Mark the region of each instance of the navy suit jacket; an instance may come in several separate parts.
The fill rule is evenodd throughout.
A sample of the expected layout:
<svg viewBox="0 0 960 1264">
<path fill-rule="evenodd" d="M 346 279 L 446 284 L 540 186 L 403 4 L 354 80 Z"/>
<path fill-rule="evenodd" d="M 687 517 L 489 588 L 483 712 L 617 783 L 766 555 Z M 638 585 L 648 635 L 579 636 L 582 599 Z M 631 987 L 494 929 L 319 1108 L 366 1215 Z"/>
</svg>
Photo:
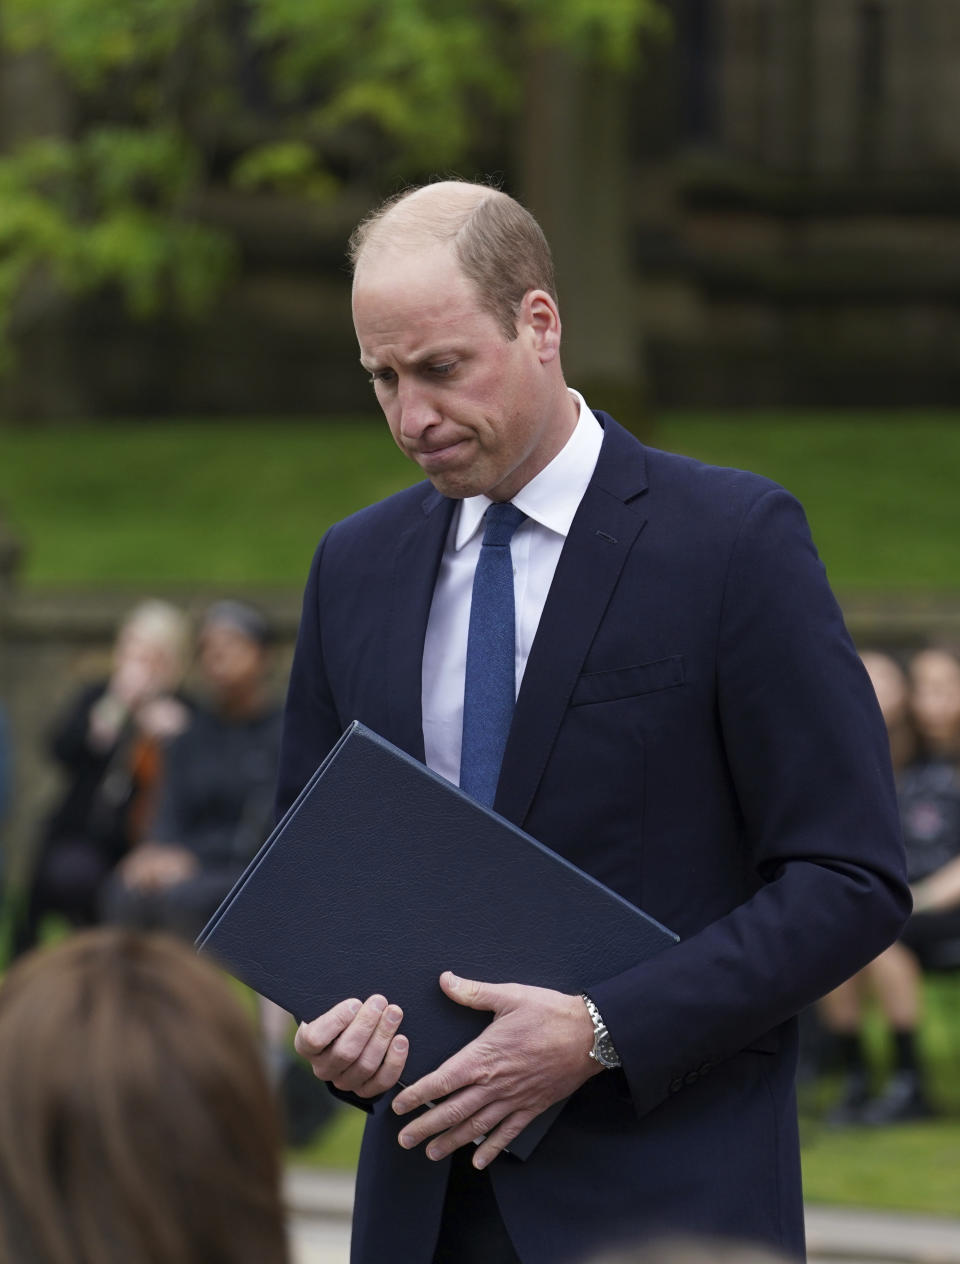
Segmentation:
<svg viewBox="0 0 960 1264">
<path fill-rule="evenodd" d="M 598 464 L 566 541 L 522 681 L 495 804 L 500 812 L 678 932 L 679 945 L 616 977 L 587 982 L 623 1059 L 623 1069 L 592 1078 L 575 1094 L 527 1163 L 502 1155 L 489 1170 L 502 1214 L 523 1264 L 580 1260 L 604 1241 L 678 1229 L 753 1238 L 802 1255 L 803 1224 L 793 1079 L 796 1012 L 865 964 L 896 937 L 909 908 L 886 735 L 869 681 L 850 641 L 798 504 L 784 489 L 754 474 L 720 469 L 645 447 L 602 413 L 605 434 Z M 336 524 L 317 549 L 308 584 L 289 691 L 278 806 L 284 810 L 348 723 L 356 718 L 422 760 L 421 669 L 426 617 L 454 503 L 422 483 Z M 448 1168 L 399 1149 L 398 1122 L 382 1099 L 367 1122 L 358 1178 L 352 1264 L 430 1264 Z"/>
</svg>

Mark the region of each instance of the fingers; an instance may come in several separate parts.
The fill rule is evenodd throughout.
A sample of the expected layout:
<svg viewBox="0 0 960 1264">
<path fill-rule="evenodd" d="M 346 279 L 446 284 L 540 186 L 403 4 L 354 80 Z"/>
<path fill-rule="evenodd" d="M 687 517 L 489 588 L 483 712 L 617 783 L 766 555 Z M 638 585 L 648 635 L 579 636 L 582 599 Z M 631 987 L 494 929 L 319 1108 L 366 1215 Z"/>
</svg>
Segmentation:
<svg viewBox="0 0 960 1264">
<path fill-rule="evenodd" d="M 458 1054 L 441 1065 L 438 1069 L 403 1089 L 393 1101 L 392 1108 L 396 1114 L 403 1115 L 422 1106 L 448 1098 L 452 1094 L 478 1081 L 482 1074 L 479 1060 L 472 1056 L 472 1046 L 468 1045 Z"/>
<path fill-rule="evenodd" d="M 516 1001 L 516 986 L 509 984 L 494 984 L 460 978 L 448 970 L 440 975 L 440 985 L 445 994 L 457 1003 L 469 1008 L 499 1012 L 507 1008 Z"/>
<path fill-rule="evenodd" d="M 446 1098 L 457 1090 L 484 1078 L 491 1053 L 486 1041 L 473 1041 L 433 1072 L 405 1088 L 394 1101 L 393 1108 L 396 1113 L 404 1114 L 421 1106 Z M 440 975 L 440 987 L 450 998 L 467 1007 L 483 1010 L 492 1010 L 497 1016 L 517 1004 L 518 988 L 512 984 L 493 984 L 459 978 L 448 970 Z"/>
<path fill-rule="evenodd" d="M 524 1112 L 517 1111 L 509 1115 L 478 1145 L 472 1161 L 475 1168 L 482 1169 L 486 1167 L 516 1139 L 527 1125 L 536 1117 L 536 1113 L 528 1111 Z"/>
<path fill-rule="evenodd" d="M 537 1111 L 514 1109 L 506 1102 L 488 1102 L 483 1089 L 466 1090 L 426 1112 L 405 1126 L 399 1137 L 400 1143 L 406 1150 L 426 1141 L 426 1156 L 435 1162 L 447 1157 L 460 1147 L 473 1143 L 477 1146 L 472 1163 L 481 1170 L 510 1145 L 536 1115 Z"/>
<path fill-rule="evenodd" d="M 364 1096 L 373 1096 L 393 1086 L 402 1071 L 408 1051 L 406 1037 L 398 1037 L 397 1030 L 402 1019 L 402 1012 L 398 1006 L 388 1004 L 385 997 L 374 994 L 363 1004 L 354 998 L 343 1002 L 309 1024 L 301 1024 L 295 1039 L 295 1050 L 310 1061 L 316 1075 L 333 1083 L 337 1088 Z"/>
<path fill-rule="evenodd" d="M 503 1111 L 499 1104 L 486 1102 L 487 1094 L 482 1088 L 475 1086 L 466 1089 L 445 1100 L 418 1116 L 404 1127 L 398 1138 L 402 1147 L 409 1149 L 431 1138 L 426 1150 L 427 1157 L 436 1160 L 442 1159 L 461 1146 L 475 1141 L 492 1130 L 500 1121 Z"/>
<path fill-rule="evenodd" d="M 361 1009 L 361 1002 L 354 998 L 342 1002 L 309 1023 L 301 1023 L 295 1035 L 294 1046 L 297 1053 L 311 1061 L 315 1070 L 333 1042 L 346 1028 Z"/>
<path fill-rule="evenodd" d="M 358 1095 L 365 1097 L 373 1097 L 387 1091 L 395 1086 L 403 1072 L 409 1050 L 409 1043 L 405 1035 L 395 1035 L 388 1045 L 382 1061 L 376 1073 L 357 1090 Z"/>
</svg>

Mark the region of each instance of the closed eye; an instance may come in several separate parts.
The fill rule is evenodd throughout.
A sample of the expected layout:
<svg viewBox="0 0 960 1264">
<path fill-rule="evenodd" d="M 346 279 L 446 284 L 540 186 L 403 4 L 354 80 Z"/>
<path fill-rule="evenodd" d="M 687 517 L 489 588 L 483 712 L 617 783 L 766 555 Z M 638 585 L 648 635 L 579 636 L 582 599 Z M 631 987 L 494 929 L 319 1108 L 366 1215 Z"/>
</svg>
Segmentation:
<svg viewBox="0 0 960 1264">
<path fill-rule="evenodd" d="M 374 386 L 380 383 L 387 383 L 393 381 L 395 377 L 394 370 L 387 368 L 373 371 L 370 376 L 370 381 Z"/>
</svg>

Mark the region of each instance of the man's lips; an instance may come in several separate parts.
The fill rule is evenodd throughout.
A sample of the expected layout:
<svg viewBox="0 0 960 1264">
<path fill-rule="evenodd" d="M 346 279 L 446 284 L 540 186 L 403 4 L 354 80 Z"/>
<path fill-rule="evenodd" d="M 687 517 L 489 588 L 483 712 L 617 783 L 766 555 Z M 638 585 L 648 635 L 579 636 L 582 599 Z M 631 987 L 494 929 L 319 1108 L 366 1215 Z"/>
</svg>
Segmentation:
<svg viewBox="0 0 960 1264">
<path fill-rule="evenodd" d="M 426 447 L 420 447 L 412 450 L 411 454 L 414 460 L 422 466 L 427 466 L 441 463 L 447 459 L 464 445 L 466 439 L 453 439 L 448 443 Z"/>
</svg>

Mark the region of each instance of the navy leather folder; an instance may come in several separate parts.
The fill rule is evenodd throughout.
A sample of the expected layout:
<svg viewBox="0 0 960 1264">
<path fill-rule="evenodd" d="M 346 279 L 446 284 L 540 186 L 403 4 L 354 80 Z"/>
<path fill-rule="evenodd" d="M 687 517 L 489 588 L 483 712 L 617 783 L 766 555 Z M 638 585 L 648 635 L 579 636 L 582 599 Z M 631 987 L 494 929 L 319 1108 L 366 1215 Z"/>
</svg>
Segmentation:
<svg viewBox="0 0 960 1264">
<path fill-rule="evenodd" d="M 235 976 L 300 1019 L 311 1019 L 347 997 L 381 993 L 402 1007 L 411 1049 L 402 1080 L 412 1084 L 480 1033 L 490 1016 L 454 1004 L 438 987 L 442 970 L 489 982 L 518 982 L 577 993 L 594 981 L 614 975 L 674 943 L 677 937 L 636 907 L 358 722 L 351 724 L 279 823 L 201 934 L 196 944 Z M 545 1112 L 509 1147 L 515 1155 L 526 1157 L 557 1111 Z"/>
</svg>

